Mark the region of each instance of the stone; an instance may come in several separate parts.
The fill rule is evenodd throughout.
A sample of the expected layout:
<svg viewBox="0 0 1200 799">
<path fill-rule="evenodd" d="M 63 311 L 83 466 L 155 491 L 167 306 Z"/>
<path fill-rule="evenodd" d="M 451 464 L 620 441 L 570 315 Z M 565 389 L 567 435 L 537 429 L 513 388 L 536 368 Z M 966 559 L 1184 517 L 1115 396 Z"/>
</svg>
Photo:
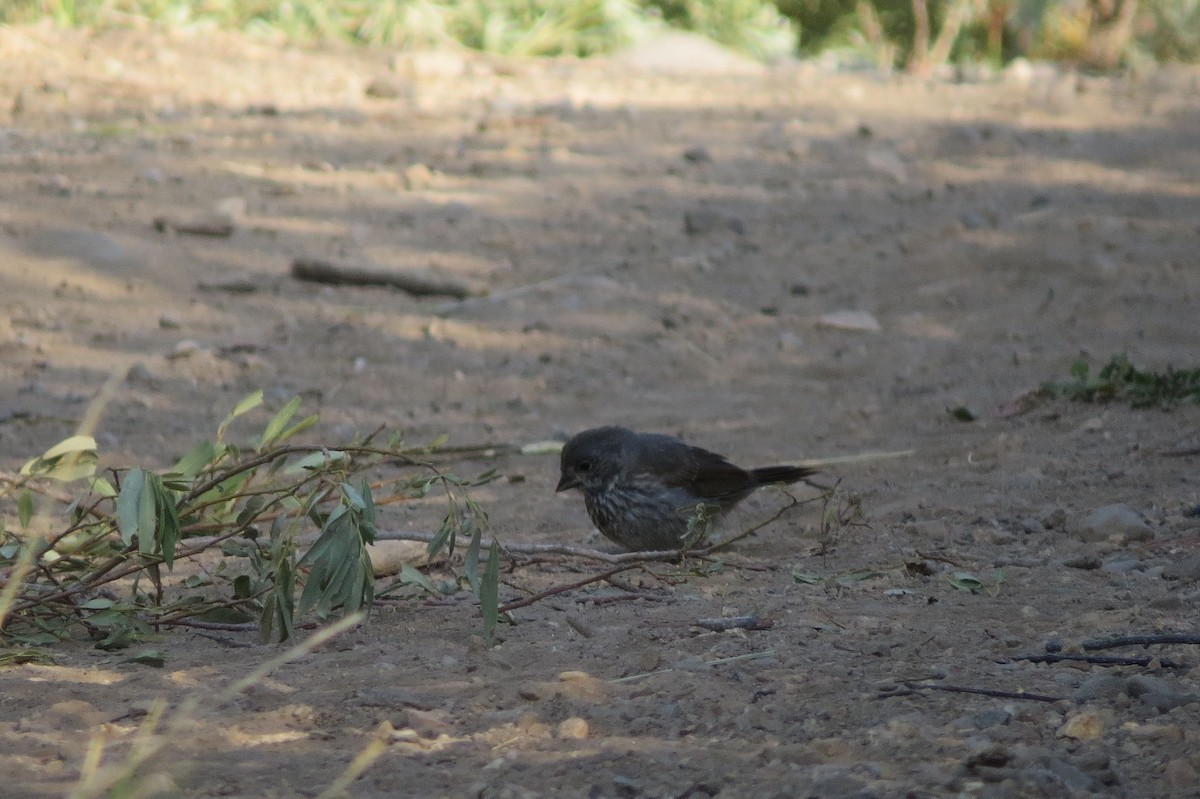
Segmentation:
<svg viewBox="0 0 1200 799">
<path fill-rule="evenodd" d="M 881 326 L 876 317 L 869 312 L 853 310 L 840 310 L 823 314 L 816 319 L 817 326 L 840 330 L 860 332 L 881 332 Z"/>
<path fill-rule="evenodd" d="M 557 735 L 560 739 L 583 740 L 587 738 L 589 734 L 589 727 L 588 723 L 585 719 L 577 717 L 571 717 L 562 721 L 558 726 L 557 731 Z"/>
<path fill-rule="evenodd" d="M 1200 556 L 1193 556 L 1173 561 L 1164 567 L 1162 573 L 1162 578 L 1166 580 L 1191 582 L 1200 581 Z"/>
<path fill-rule="evenodd" d="M 1117 541 L 1145 541 L 1153 538 L 1153 532 L 1139 514 L 1126 504 L 1112 504 L 1094 510 L 1075 525 L 1074 533 L 1076 537 L 1088 542 Z"/>
<path fill-rule="evenodd" d="M 1104 734 L 1104 721 L 1100 714 L 1093 712 L 1085 712 L 1071 716 L 1056 732 L 1057 736 L 1067 738 L 1084 741 L 1097 740 Z"/>
</svg>

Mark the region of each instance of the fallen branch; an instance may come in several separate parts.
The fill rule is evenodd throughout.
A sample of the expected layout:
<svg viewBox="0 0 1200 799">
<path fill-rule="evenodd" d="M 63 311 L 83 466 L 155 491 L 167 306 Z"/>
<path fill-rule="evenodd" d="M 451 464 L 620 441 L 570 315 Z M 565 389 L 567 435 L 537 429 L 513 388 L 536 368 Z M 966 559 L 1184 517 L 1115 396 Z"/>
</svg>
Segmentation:
<svg viewBox="0 0 1200 799">
<path fill-rule="evenodd" d="M 980 695 L 998 698 L 1017 699 L 1044 702 L 1054 702 L 1065 701 L 1066 698 L 1025 692 L 951 685 L 931 684 L 920 684 L 907 682 L 903 684 L 907 690 L 885 691 L 878 694 L 876 698 L 888 698 L 907 695 L 922 690 L 934 690 L 946 692 Z"/>
<path fill-rule="evenodd" d="M 1157 659 L 1149 656 L 1141 657 L 1129 657 L 1059 654 L 1050 653 L 1015 657 L 1013 661 L 1024 661 L 1034 663 L 1079 662 L 1105 666 L 1135 666 L 1146 667 Z M 1183 665 L 1168 658 L 1160 658 L 1157 663 L 1164 668 L 1179 668 Z"/>
<path fill-rule="evenodd" d="M 528 606 L 548 597 L 564 593 L 584 586 L 593 583 L 601 581 L 621 572 L 640 567 L 640 564 L 630 564 L 616 567 L 571 583 L 552 587 L 536 594 L 500 605 L 497 611 L 502 614 L 517 609 Z"/>
<path fill-rule="evenodd" d="M 1095 639 L 1082 642 L 1082 648 L 1089 651 L 1127 646 L 1146 646 L 1160 644 L 1187 644 L 1200 645 L 1200 635 L 1196 634 L 1174 633 L 1154 634 L 1119 636 L 1106 639 Z"/>
<path fill-rule="evenodd" d="M 291 272 L 294 279 L 332 285 L 392 287 L 415 296 L 448 296 L 462 299 L 486 295 L 487 291 L 477 283 L 446 275 L 439 275 L 427 270 L 411 269 L 402 270 L 364 266 L 347 266 L 310 258 L 298 258 L 293 261 Z"/>
<path fill-rule="evenodd" d="M 754 631 L 761 630 L 768 630 L 773 628 L 773 621 L 769 619 L 761 619 L 756 615 L 748 615 L 720 618 L 705 618 L 692 622 L 692 626 L 696 626 L 714 632 L 723 632 L 735 629 L 741 629 Z"/>
</svg>

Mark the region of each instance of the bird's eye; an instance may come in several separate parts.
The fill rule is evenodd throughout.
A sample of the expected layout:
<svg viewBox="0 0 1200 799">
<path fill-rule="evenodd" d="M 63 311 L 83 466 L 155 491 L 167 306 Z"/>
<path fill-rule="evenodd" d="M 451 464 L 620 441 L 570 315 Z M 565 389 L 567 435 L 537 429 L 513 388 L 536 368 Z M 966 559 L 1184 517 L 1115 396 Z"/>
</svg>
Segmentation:
<svg viewBox="0 0 1200 799">
<path fill-rule="evenodd" d="M 586 472 L 590 471 L 592 464 L 588 461 L 583 461 L 579 463 L 575 467 L 577 472 Z"/>
</svg>

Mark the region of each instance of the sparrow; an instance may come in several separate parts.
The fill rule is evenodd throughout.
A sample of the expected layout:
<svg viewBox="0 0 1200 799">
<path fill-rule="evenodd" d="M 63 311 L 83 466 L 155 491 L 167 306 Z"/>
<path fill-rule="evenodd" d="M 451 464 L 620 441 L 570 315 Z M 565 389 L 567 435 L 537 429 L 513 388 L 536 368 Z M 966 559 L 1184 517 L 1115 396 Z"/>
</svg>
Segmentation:
<svg viewBox="0 0 1200 799">
<path fill-rule="evenodd" d="M 628 550 L 667 550 L 691 547 L 704 538 L 710 526 L 759 487 L 775 484 L 791 484 L 815 473 L 816 469 L 788 464 L 746 470 L 735 465 L 722 456 L 668 435 L 637 432 L 617 425 L 588 429 L 572 437 L 561 451 L 561 476 L 555 492 L 578 488 L 583 493 L 586 509 L 593 523 L 603 535 Z"/>
</svg>

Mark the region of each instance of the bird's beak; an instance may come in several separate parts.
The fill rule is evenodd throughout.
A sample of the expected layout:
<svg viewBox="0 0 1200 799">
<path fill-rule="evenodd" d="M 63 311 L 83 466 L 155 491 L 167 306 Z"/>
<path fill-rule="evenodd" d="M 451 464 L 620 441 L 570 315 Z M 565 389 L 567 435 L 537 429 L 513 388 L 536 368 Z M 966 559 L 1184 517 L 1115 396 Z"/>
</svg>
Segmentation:
<svg viewBox="0 0 1200 799">
<path fill-rule="evenodd" d="M 570 475 L 563 473 L 556 487 L 556 493 L 575 488 L 579 488 L 582 484 L 578 477 L 579 476 Z"/>
</svg>

